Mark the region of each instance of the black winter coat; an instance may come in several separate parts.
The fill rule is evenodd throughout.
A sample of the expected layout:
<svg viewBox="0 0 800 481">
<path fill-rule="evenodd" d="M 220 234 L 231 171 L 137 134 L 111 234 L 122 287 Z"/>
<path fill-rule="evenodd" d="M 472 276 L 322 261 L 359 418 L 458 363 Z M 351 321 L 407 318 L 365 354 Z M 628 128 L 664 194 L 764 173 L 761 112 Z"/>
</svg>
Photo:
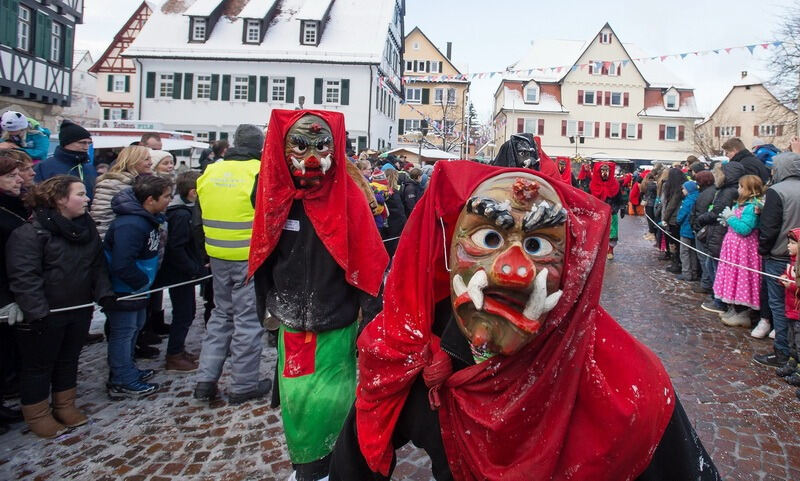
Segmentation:
<svg viewBox="0 0 800 481">
<path fill-rule="evenodd" d="M 202 252 L 198 250 L 194 235 L 192 224 L 194 206 L 182 203 L 170 205 L 166 212 L 168 228 L 168 234 L 164 257 L 154 283 L 155 288 L 192 280 L 206 275 L 210 272 L 204 265 Z"/>
<path fill-rule="evenodd" d="M 730 162 L 739 162 L 744 167 L 745 173 L 744 175 L 755 175 L 761 178 L 762 182 L 766 185 L 771 176 L 769 170 L 760 159 L 759 159 L 748 150 L 744 149 L 731 158 Z"/>
<path fill-rule="evenodd" d="M 407 221 L 407 218 L 400 191 L 395 191 L 386 197 L 385 205 L 388 209 L 389 215 L 387 219 L 388 226 L 382 230 L 382 237 L 385 239 L 391 239 L 400 236 Z M 393 257 L 397 247 L 399 238 L 383 243 L 390 257 Z"/>
<path fill-rule="evenodd" d="M 424 193 L 424 189 L 419 181 L 410 180 L 406 183 L 402 192 L 403 203 L 405 208 L 406 215 L 410 216 L 413 209 Z"/>
<path fill-rule="evenodd" d="M 54 211 L 42 210 L 36 212 L 32 222 L 24 224 L 13 232 L 6 247 L 6 264 L 12 292 L 27 321 L 37 320 L 47 317 L 56 321 L 61 314 L 50 314 L 51 309 L 66 307 L 94 302 L 113 295 L 105 257 L 103 253 L 101 241 L 91 217 L 87 214 L 70 221 Z M 71 318 L 71 314 L 67 312 L 62 317 Z"/>
<path fill-rule="evenodd" d="M 712 184 L 712 185 L 706 187 L 701 190 L 696 199 L 693 210 L 691 214 L 690 220 L 694 233 L 698 232 L 701 228 L 697 223 L 697 219 L 703 214 L 707 212 L 712 204 L 717 191 L 716 186 Z"/>
<path fill-rule="evenodd" d="M 12 197 L 4 194 L 0 194 L 0 297 L 0 307 L 4 306 L 14 301 L 14 296 L 10 288 L 6 267 L 6 246 L 10 236 L 14 230 L 24 224 L 29 216 L 29 214 L 22 201 L 19 197 Z"/>
<path fill-rule="evenodd" d="M 744 167 L 738 162 L 729 162 L 722 167 L 725 178 L 724 184 L 717 190 L 712 204 L 713 208 L 698 217 L 695 223 L 700 227 L 705 226 L 709 226 L 706 244 L 711 254 L 715 257 L 719 257 L 723 240 L 728 228 L 718 223 L 718 219 L 719 215 L 725 207 L 732 207 L 738 198 L 738 183 L 740 178 L 744 175 L 746 175 Z"/>
</svg>

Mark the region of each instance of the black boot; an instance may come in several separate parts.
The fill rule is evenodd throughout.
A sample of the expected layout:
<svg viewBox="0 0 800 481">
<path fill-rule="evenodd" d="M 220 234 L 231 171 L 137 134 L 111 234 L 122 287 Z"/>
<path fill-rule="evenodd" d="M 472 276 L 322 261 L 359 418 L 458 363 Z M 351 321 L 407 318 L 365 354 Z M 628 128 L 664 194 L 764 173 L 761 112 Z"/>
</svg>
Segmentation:
<svg viewBox="0 0 800 481">
<path fill-rule="evenodd" d="M 23 416 L 21 410 L 8 407 L 0 404 L 0 424 L 10 424 L 23 421 Z"/>
<path fill-rule="evenodd" d="M 165 314 L 163 309 L 158 311 L 152 311 L 150 314 L 149 322 L 148 322 L 151 332 L 163 337 L 169 335 L 170 330 L 170 326 L 165 323 Z"/>
</svg>

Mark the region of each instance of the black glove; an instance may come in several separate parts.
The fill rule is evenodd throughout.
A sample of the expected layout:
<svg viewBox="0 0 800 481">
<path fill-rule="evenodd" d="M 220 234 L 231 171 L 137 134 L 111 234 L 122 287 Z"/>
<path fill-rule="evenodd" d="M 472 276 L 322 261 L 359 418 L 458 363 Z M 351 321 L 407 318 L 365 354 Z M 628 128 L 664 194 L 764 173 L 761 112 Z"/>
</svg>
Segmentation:
<svg viewBox="0 0 800 481">
<path fill-rule="evenodd" d="M 111 295 L 103 297 L 97 302 L 101 307 L 103 311 L 106 311 L 113 307 L 117 301 L 116 296 Z"/>
<path fill-rule="evenodd" d="M 624 207 L 619 209 L 619 215 L 621 219 L 625 217 L 626 213 L 626 208 Z"/>
<path fill-rule="evenodd" d="M 17 330 L 21 332 L 41 334 L 43 332 L 45 325 L 45 321 L 44 317 L 39 319 L 31 320 L 24 320 L 19 322 L 15 325 Z"/>
</svg>

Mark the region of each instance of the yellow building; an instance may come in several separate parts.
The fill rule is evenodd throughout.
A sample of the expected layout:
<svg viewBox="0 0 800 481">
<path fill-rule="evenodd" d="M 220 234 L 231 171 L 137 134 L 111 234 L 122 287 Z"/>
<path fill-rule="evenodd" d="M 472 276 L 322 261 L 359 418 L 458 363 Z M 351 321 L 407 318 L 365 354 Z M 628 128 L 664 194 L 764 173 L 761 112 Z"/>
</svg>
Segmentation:
<svg viewBox="0 0 800 481">
<path fill-rule="evenodd" d="M 451 62 L 451 43 L 447 43 L 447 55 L 443 54 L 417 26 L 404 38 L 404 53 L 405 103 L 398 108 L 398 143 L 402 145 L 419 145 L 420 141 L 415 134 L 426 129 L 425 146 L 464 156 L 466 123 L 465 116 L 467 112 L 469 81 Z M 448 76 L 446 80 L 442 80 L 442 76 Z"/>
</svg>

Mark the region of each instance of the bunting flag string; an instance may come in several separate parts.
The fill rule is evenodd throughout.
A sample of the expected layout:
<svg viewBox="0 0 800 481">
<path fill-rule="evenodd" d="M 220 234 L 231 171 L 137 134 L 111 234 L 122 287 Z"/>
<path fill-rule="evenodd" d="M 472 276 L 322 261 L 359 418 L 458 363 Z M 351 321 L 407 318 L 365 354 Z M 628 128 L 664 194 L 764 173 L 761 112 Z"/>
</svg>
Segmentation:
<svg viewBox="0 0 800 481">
<path fill-rule="evenodd" d="M 696 56 L 713 54 L 718 55 L 722 53 L 730 54 L 735 51 L 747 51 L 752 55 L 759 46 L 765 50 L 782 47 L 784 41 L 771 41 L 746 45 L 694 51 L 629 59 L 622 59 L 607 61 L 594 61 L 580 64 L 538 67 L 517 70 L 509 68 L 505 70 L 488 72 L 480 72 L 469 74 L 458 74 L 454 75 L 444 74 L 403 76 L 401 80 L 403 84 L 410 82 L 443 82 L 447 81 L 464 82 L 478 79 L 493 78 L 498 75 L 532 76 L 536 73 L 544 74 L 561 73 L 567 71 L 573 72 L 579 69 L 608 69 L 612 66 L 616 69 L 627 67 L 631 61 L 638 62 L 658 61 L 663 62 L 669 59 L 685 60 L 690 55 Z"/>
</svg>

